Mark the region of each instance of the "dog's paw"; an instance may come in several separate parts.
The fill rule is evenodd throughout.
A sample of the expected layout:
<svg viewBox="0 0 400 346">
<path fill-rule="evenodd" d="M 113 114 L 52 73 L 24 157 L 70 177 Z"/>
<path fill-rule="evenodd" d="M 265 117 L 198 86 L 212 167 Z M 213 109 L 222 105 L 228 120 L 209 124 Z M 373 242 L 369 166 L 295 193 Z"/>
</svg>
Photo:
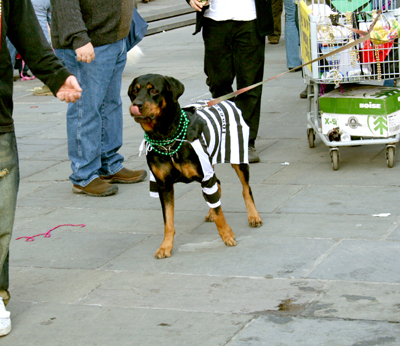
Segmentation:
<svg viewBox="0 0 400 346">
<path fill-rule="evenodd" d="M 263 223 L 261 218 L 259 217 L 261 216 L 256 216 L 258 217 L 250 217 L 248 218 L 249 224 L 251 227 L 255 228 L 260 227 Z"/>
<path fill-rule="evenodd" d="M 172 249 L 167 249 L 163 247 L 160 247 L 157 251 L 155 255 L 156 258 L 159 259 L 171 257 L 171 253 Z"/>
<path fill-rule="evenodd" d="M 227 238 L 223 239 L 223 242 L 228 246 L 236 246 L 237 244 L 237 243 L 234 237 L 225 237 Z"/>
</svg>

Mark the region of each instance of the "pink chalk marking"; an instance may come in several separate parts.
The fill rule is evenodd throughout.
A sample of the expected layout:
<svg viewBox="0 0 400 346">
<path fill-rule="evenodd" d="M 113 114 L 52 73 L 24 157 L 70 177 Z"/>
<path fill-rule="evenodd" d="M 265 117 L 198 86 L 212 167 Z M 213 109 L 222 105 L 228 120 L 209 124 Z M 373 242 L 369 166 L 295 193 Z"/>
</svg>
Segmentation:
<svg viewBox="0 0 400 346">
<path fill-rule="evenodd" d="M 79 226 L 81 227 L 85 227 L 85 224 L 62 224 L 55 227 L 44 233 L 39 234 L 31 236 L 24 236 L 16 238 L 16 240 L 23 239 L 21 238 L 26 238 L 26 241 L 30 242 L 34 241 L 34 238 L 40 236 L 44 235 L 45 238 L 50 238 L 51 236 L 51 231 L 63 226 L 71 226 L 75 227 Z"/>
</svg>

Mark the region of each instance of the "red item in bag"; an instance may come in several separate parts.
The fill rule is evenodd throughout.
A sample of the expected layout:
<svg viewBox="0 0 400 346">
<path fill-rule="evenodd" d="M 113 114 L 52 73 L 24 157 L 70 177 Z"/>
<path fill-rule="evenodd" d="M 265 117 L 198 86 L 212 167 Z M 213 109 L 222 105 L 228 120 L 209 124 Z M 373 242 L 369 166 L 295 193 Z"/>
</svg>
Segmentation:
<svg viewBox="0 0 400 346">
<path fill-rule="evenodd" d="M 370 40 L 371 39 L 369 39 L 364 42 L 364 46 L 361 48 L 360 53 L 360 59 L 362 63 L 369 63 L 376 62 L 375 53 L 375 49 Z M 387 56 L 391 50 L 392 47 L 394 43 L 393 41 L 379 45 L 377 45 L 379 54 L 379 59 L 381 62 L 384 61 Z"/>
</svg>

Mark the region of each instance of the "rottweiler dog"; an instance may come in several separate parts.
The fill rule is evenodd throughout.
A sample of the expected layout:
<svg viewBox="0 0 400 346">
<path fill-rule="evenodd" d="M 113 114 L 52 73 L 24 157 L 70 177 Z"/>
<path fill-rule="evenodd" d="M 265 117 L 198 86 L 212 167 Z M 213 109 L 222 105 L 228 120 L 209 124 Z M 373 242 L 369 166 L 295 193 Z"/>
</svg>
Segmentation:
<svg viewBox="0 0 400 346">
<path fill-rule="evenodd" d="M 249 182 L 248 143 L 249 129 L 241 116 L 241 112 L 233 102 L 225 101 L 211 107 L 206 107 L 204 100 L 181 109 L 177 99 L 184 93 L 184 85 L 173 77 L 151 74 L 136 77 L 129 87 L 128 92 L 131 102 L 130 113 L 136 122 L 140 123 L 145 133 L 142 148 L 146 145 L 146 157 L 150 172 L 150 196 L 159 197 L 162 207 L 165 233 L 163 242 L 155 255 L 157 259 L 171 256 L 175 231 L 174 224 L 174 184 L 178 182 L 188 183 L 196 181 L 201 183 L 204 197 L 210 209 L 205 221 L 214 221 L 224 243 L 228 246 L 236 246 L 235 236 L 225 219 L 220 203 L 221 187 L 213 169 L 213 164 L 229 162 L 235 170 L 243 186 L 243 194 L 250 226 L 257 227 L 262 226 L 262 221 L 255 206 Z"/>
</svg>

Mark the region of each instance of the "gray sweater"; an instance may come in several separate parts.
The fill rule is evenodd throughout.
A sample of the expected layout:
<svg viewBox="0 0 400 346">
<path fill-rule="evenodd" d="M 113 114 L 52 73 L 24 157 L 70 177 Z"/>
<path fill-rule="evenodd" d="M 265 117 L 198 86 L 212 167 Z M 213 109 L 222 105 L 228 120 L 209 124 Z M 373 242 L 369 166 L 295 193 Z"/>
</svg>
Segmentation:
<svg viewBox="0 0 400 346">
<path fill-rule="evenodd" d="M 91 42 L 95 47 L 113 43 L 126 37 L 129 32 L 132 19 L 134 0 L 51 0 L 52 12 L 52 16 L 51 35 L 53 48 L 58 49 L 77 49 Z"/>
</svg>

